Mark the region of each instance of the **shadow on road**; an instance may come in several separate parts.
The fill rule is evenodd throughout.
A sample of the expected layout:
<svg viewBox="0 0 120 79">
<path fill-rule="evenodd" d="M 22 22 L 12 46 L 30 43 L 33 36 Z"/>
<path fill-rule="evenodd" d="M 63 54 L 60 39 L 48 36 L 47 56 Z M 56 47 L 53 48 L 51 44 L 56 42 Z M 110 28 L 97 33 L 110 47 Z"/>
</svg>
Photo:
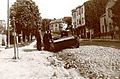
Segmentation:
<svg viewBox="0 0 120 79">
<path fill-rule="evenodd" d="M 37 49 L 25 49 L 22 51 L 26 52 L 30 52 L 37 51 Z"/>
</svg>

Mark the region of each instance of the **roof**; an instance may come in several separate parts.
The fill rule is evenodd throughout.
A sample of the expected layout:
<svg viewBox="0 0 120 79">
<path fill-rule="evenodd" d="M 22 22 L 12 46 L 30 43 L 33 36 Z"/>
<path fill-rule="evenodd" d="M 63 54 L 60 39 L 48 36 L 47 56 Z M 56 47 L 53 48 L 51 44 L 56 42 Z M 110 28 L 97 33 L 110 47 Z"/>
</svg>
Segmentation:
<svg viewBox="0 0 120 79">
<path fill-rule="evenodd" d="M 57 19 L 52 21 L 51 20 L 50 24 L 55 23 L 62 23 L 64 22 L 60 19 Z"/>
</svg>

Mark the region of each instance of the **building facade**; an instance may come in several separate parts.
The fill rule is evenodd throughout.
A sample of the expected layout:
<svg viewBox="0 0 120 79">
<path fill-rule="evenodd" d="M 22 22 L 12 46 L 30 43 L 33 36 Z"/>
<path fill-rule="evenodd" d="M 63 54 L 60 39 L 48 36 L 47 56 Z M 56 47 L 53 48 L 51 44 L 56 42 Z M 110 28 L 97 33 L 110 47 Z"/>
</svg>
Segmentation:
<svg viewBox="0 0 120 79">
<path fill-rule="evenodd" d="M 76 9 L 73 9 L 72 12 L 72 22 L 73 28 L 77 28 L 76 19 Z"/>
<path fill-rule="evenodd" d="M 118 27 L 116 26 L 114 26 L 112 18 L 113 16 L 112 9 L 111 8 L 116 4 L 116 0 L 108 0 L 108 2 L 106 6 L 105 14 L 103 14 L 100 18 L 100 22 L 101 34 L 101 38 L 113 39 L 117 39 L 118 38 L 118 34 L 117 36 L 116 32 L 118 29 Z"/>
<path fill-rule="evenodd" d="M 72 10 L 72 23 L 76 33 L 78 35 L 82 38 L 91 38 L 90 35 L 91 37 L 90 32 L 93 33 L 93 30 L 91 30 L 88 19 L 90 20 L 91 19 L 92 21 L 92 18 L 89 19 L 89 14 L 90 16 L 89 11 L 91 11 L 86 8 L 89 6 L 90 1 L 88 1 L 83 4 L 84 5 L 79 6 Z"/>
<path fill-rule="evenodd" d="M 50 26 L 49 27 L 51 31 L 51 32 L 56 33 L 60 33 L 60 31 L 65 30 L 66 27 L 67 29 L 67 24 L 63 21 L 61 20 L 63 19 L 54 19 L 56 20 L 52 20 L 50 23 Z"/>
</svg>

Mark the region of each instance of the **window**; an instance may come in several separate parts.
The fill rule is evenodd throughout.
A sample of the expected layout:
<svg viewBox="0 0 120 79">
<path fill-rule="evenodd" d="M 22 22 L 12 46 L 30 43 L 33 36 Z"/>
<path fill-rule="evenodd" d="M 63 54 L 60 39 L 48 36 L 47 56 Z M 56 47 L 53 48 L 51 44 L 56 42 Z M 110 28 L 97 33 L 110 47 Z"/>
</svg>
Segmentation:
<svg viewBox="0 0 120 79">
<path fill-rule="evenodd" d="M 106 18 L 104 18 L 104 22 L 105 28 L 105 32 L 107 32 L 107 29 Z"/>
<path fill-rule="evenodd" d="M 112 31 L 113 30 L 112 23 L 109 23 L 109 30 Z"/>
<path fill-rule="evenodd" d="M 81 13 L 83 13 L 83 8 L 81 8 Z"/>
<path fill-rule="evenodd" d="M 51 24 L 50 29 L 53 29 L 53 25 L 52 26 Z"/>
<path fill-rule="evenodd" d="M 55 31 L 58 31 L 58 28 L 55 28 Z"/>
<path fill-rule="evenodd" d="M 79 20 L 77 20 L 77 24 L 79 24 Z"/>
<path fill-rule="evenodd" d="M 82 23 L 84 23 L 84 18 L 82 18 Z"/>
<path fill-rule="evenodd" d="M 77 11 L 77 16 L 79 16 L 79 8 Z"/>
<path fill-rule="evenodd" d="M 73 14 L 73 18 L 75 18 L 75 14 Z"/>
<path fill-rule="evenodd" d="M 111 17 L 111 10 L 112 9 L 108 8 L 108 17 Z"/>
<path fill-rule="evenodd" d="M 56 26 L 54 27 L 57 27 L 57 23 Z"/>
<path fill-rule="evenodd" d="M 81 24 L 81 18 L 79 18 L 79 24 Z"/>
<path fill-rule="evenodd" d="M 105 32 L 104 27 L 104 25 L 102 25 L 102 33 L 104 33 Z"/>
<path fill-rule="evenodd" d="M 79 15 L 81 15 L 80 8 L 79 9 Z"/>
<path fill-rule="evenodd" d="M 79 16 L 79 9 L 77 12 L 77 16 Z"/>
</svg>

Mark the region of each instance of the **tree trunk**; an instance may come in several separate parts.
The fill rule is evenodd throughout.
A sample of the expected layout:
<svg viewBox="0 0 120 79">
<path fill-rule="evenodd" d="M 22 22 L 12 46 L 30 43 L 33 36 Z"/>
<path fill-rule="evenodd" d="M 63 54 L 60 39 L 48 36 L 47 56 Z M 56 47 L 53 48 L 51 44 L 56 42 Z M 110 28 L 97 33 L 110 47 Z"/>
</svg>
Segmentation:
<svg viewBox="0 0 120 79">
<path fill-rule="evenodd" d="M 25 34 L 23 30 L 23 42 L 25 42 Z"/>
<path fill-rule="evenodd" d="M 92 30 L 90 28 L 90 42 L 92 38 Z"/>
<path fill-rule="evenodd" d="M 31 42 L 31 34 L 30 32 L 29 38 L 29 42 Z"/>
<path fill-rule="evenodd" d="M 33 34 L 32 36 L 31 34 L 31 39 L 30 40 L 32 41 Z"/>
<path fill-rule="evenodd" d="M 23 44 L 23 31 L 21 31 L 21 44 Z"/>
</svg>

